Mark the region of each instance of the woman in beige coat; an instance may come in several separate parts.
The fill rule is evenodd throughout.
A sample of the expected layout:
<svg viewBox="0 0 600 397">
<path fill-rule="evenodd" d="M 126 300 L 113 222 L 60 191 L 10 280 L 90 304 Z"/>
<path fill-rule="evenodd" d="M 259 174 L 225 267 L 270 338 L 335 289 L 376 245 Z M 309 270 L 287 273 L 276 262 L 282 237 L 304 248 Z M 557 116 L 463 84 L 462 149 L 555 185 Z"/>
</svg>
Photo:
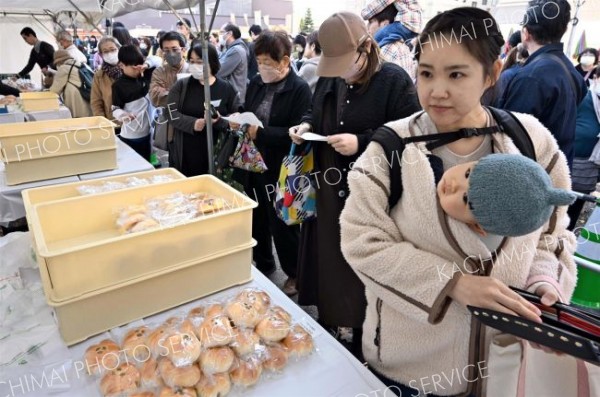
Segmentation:
<svg viewBox="0 0 600 397">
<path fill-rule="evenodd" d="M 382 146 L 373 142 L 356 162 L 349 177 L 350 194 L 340 218 L 342 253 L 366 287 L 367 308 L 362 344 L 364 356 L 369 365 L 388 387 L 406 396 L 428 394 L 440 396 L 482 396 L 487 364 L 486 354 L 491 338 L 499 332 L 484 327 L 470 315 L 467 305 L 481 307 L 541 322 L 539 310 L 508 287 L 513 286 L 540 295 L 545 305 L 552 305 L 559 299 L 568 302 L 576 284 L 576 269 L 572 256 L 576 243 L 573 234 L 567 230 L 568 220 L 565 206 L 557 207 L 546 224 L 534 232 L 518 237 L 491 235 L 482 238 L 466 224 L 447 217 L 442 210 L 436 191 L 436 169 L 476 161 L 491 153 L 520 153 L 512 139 L 500 131 L 490 111 L 481 105 L 481 96 L 495 83 L 502 65 L 499 56 L 504 41 L 495 20 L 488 12 L 475 8 L 458 8 L 438 15 L 429 22 L 420 37 L 415 56 L 418 62 L 418 95 L 424 111 L 386 125 L 402 137 L 450 133 L 463 129 L 492 132 L 452 141 L 439 139 L 443 146 L 408 143 L 400 156 L 403 193 L 398 203 L 389 209 L 390 168 Z M 555 188 L 571 189 L 567 160 L 550 133 L 534 116 L 514 113 L 533 142 L 537 162 L 548 172 Z M 464 207 L 469 205 L 468 196 L 464 195 Z"/>
<path fill-rule="evenodd" d="M 79 62 L 74 60 L 66 50 L 59 50 L 54 53 L 54 63 L 57 68 L 57 71 L 54 77 L 53 82 L 49 90 L 62 96 L 64 104 L 69 108 L 73 118 L 82 117 L 88 117 L 92 115 L 90 103 L 83 99 L 79 90 L 81 83 L 79 75 L 79 68 L 84 66 Z"/>
<path fill-rule="evenodd" d="M 91 97 L 91 104 L 93 115 L 112 119 L 112 83 L 121 76 L 122 72 L 118 65 L 118 51 L 121 45 L 113 36 L 104 36 L 100 41 L 98 45 L 98 52 L 102 58 L 103 62 L 100 68 L 95 72 L 92 86 Z"/>
</svg>

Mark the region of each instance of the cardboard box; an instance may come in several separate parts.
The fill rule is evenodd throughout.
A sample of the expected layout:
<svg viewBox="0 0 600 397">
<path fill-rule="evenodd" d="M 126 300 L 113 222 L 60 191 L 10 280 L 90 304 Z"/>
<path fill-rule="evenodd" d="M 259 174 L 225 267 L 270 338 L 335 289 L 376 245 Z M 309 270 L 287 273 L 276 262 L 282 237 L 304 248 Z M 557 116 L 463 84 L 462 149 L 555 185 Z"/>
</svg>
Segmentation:
<svg viewBox="0 0 600 397">
<path fill-rule="evenodd" d="M 247 197 L 211 175 L 204 175 L 171 182 L 116 191 L 106 194 L 76 197 L 34 205 L 32 227 L 38 260 L 48 269 L 48 297 L 56 303 L 71 300 L 87 293 L 105 288 L 183 263 L 202 260 L 207 257 L 229 251 L 233 247 L 252 242 L 252 210 L 258 205 Z M 121 235 L 115 222 L 120 208 L 143 204 L 146 199 L 178 192 L 185 193 L 203 192 L 215 195 L 227 200 L 229 207 L 219 212 L 200 216 L 188 222 L 169 227 L 150 229 L 142 232 Z"/>
<path fill-rule="evenodd" d="M 57 120 L 24 123 L 0 124 L 0 160 L 5 163 L 7 181 L 8 185 L 49 179 L 91 172 L 115 169 L 117 167 L 116 146 L 114 131 L 114 124 L 102 116 L 85 118 Z"/>
<path fill-rule="evenodd" d="M 60 332 L 67 345 L 73 345 L 99 333 L 183 304 L 230 287 L 252 281 L 251 273 L 252 247 L 257 243 L 253 240 L 243 246 L 231 248 L 227 251 L 200 261 L 192 261 L 103 289 L 89 293 L 68 301 L 56 302 L 46 295 L 48 304 L 53 307 Z M 48 274 L 42 271 L 42 278 L 45 292 L 49 281 Z"/>
<path fill-rule="evenodd" d="M 60 105 L 59 96 L 53 92 L 45 91 L 43 92 L 24 92 L 20 94 L 20 98 L 22 102 L 22 105 L 24 112 L 38 111 L 53 110 L 58 110 Z"/>
</svg>

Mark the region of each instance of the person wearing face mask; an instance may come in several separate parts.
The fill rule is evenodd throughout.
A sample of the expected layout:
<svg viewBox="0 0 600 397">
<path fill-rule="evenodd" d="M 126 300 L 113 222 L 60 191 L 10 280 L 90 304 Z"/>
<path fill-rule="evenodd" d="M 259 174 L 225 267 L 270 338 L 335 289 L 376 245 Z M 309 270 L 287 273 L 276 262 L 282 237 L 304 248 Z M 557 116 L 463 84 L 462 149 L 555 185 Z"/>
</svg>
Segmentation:
<svg viewBox="0 0 600 397">
<path fill-rule="evenodd" d="M 290 127 L 299 123 L 302 117 L 310 107 L 311 93 L 307 83 L 293 72 L 291 66 L 291 44 L 286 33 L 282 31 L 263 31 L 255 42 L 255 54 L 257 59 L 259 75 L 253 77 L 249 84 L 245 100 L 244 111 L 253 112 L 265 127 L 250 126 L 248 132 L 265 160 L 268 170 L 261 174 L 235 169 L 233 177 L 243 185 L 246 193 L 258 203 L 258 207 L 253 210 L 252 234 L 257 243 L 253 250 L 253 258 L 259 271 L 267 275 L 275 271 L 276 266 L 272 250 L 273 240 L 281 266 L 288 277 L 283 289 L 286 294 L 291 295 L 295 294 L 295 281 L 297 273 L 297 258 L 299 235 L 299 226 L 288 226 L 277 217 L 273 206 L 275 186 L 277 182 L 283 158 L 289 153 L 291 142 L 287 132 Z M 239 128 L 239 125 L 232 124 L 232 128 Z"/>
<path fill-rule="evenodd" d="M 310 131 L 326 136 L 327 142 L 313 142 L 315 161 L 314 173 L 319 187 L 317 194 L 317 219 L 303 224 L 298 279 L 299 303 L 306 305 L 317 305 L 321 323 L 340 336 L 340 328 L 353 328 L 350 351 L 360 358 L 360 345 L 366 305 L 363 285 L 344 258 L 340 249 L 340 228 L 338 220 L 349 193 L 347 175 L 356 160 L 367 147 L 375 130 L 386 122 L 409 116 L 420 109 L 414 85 L 407 72 L 397 65 L 381 61 L 378 45 L 369 34 L 360 16 L 349 12 L 339 12 L 324 21 L 319 30 L 319 39 L 322 53 L 317 69 L 318 80 L 312 102 L 312 110 L 302 118 L 302 123 L 291 128 L 290 135 L 296 143 L 302 143 L 301 134 Z"/>
<path fill-rule="evenodd" d="M 98 54 L 102 59 L 102 63 L 99 69 L 95 72 L 92 86 L 90 103 L 93 115 L 112 119 L 112 85 L 117 79 L 121 77 L 122 72 L 118 65 L 118 51 L 121 46 L 119 42 L 112 36 L 103 36 L 98 43 Z M 119 125 L 120 121 L 112 120 Z M 119 133 L 119 127 L 115 132 Z"/>
<path fill-rule="evenodd" d="M 247 74 L 248 64 L 248 49 L 246 45 L 241 39 L 240 28 L 230 23 L 222 27 L 220 33 L 220 40 L 224 49 L 219 58 L 221 65 L 219 72 L 218 77 L 222 78 L 229 82 L 239 94 L 241 99 L 245 98 L 248 78 Z"/>
<path fill-rule="evenodd" d="M 594 162 L 588 161 L 595 146 L 598 142 L 598 134 L 600 131 L 600 78 L 596 77 L 590 81 L 590 89 L 586 96 L 577 109 L 576 128 L 575 134 L 574 149 L 575 155 L 572 172 L 572 190 L 584 193 L 590 193 L 596 190 L 596 185 L 599 180 L 599 168 Z M 584 202 L 578 199 L 569 209 L 570 221 L 569 229 L 573 230 L 575 227 L 583 206 Z M 598 74 L 598 66 L 593 70 L 594 74 Z"/>
<path fill-rule="evenodd" d="M 599 56 L 598 50 L 591 48 L 587 48 L 579 55 L 578 60 L 578 64 L 575 68 L 582 76 L 588 87 L 590 87 L 590 83 L 596 78 L 597 74 L 597 68 L 598 64 Z"/>
<path fill-rule="evenodd" d="M 163 57 L 164 61 L 163 65 L 157 68 L 153 73 L 149 93 L 152 104 L 156 107 L 167 107 L 167 98 L 170 89 L 177 79 L 177 73 L 188 73 L 188 64 L 182 55 L 186 45 L 184 38 L 177 32 L 171 31 L 165 33 L 160 39 L 159 44 Z"/>
<path fill-rule="evenodd" d="M 169 145 L 169 161 L 170 165 L 189 177 L 208 173 L 208 152 L 206 132 L 206 114 L 204 110 L 204 68 L 201 45 L 195 45 L 190 49 L 188 57 L 190 77 L 179 79 L 172 87 L 169 92 L 167 102 L 169 106 L 166 113 L 173 128 L 172 141 Z M 208 64 L 211 101 L 218 112 L 219 116 L 213 119 L 213 142 L 217 142 L 218 136 L 227 130 L 228 125 L 225 120 L 220 119 L 220 115 L 229 115 L 237 110 L 240 105 L 240 100 L 232 86 L 224 80 L 216 77 L 220 67 L 217 51 L 213 45 L 208 44 Z M 164 46 L 163 50 L 168 47 Z"/>
</svg>

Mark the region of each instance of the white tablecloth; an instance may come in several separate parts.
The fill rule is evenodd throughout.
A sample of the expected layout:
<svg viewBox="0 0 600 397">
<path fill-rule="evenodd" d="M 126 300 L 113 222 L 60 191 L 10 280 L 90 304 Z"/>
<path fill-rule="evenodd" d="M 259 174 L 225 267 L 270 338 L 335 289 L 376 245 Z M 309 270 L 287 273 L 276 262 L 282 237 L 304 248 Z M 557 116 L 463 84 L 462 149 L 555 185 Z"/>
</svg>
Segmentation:
<svg viewBox="0 0 600 397">
<path fill-rule="evenodd" d="M 72 176 L 67 177 L 8 186 L 6 184 L 6 178 L 4 168 L 4 164 L 0 162 L 0 226 L 7 226 L 9 222 L 25 217 L 25 211 L 21 193 L 25 189 L 50 185 L 88 180 L 109 176 L 152 170 L 154 167 L 118 138 L 115 138 L 117 143 L 117 168 L 113 170 Z"/>
<path fill-rule="evenodd" d="M 316 350 L 310 355 L 295 362 L 290 362 L 281 374 L 261 378 L 258 384 L 242 393 L 231 395 L 247 397 L 283 396 L 288 397 L 313 397 L 328 396 L 353 397 L 361 395 L 384 396 L 385 386 L 315 321 L 285 295 L 271 282 L 253 267 L 253 281 L 245 285 L 232 288 L 148 318 L 142 322 L 149 324 L 161 322 L 174 314 L 187 311 L 197 305 L 234 296 L 238 291 L 249 286 L 263 289 L 269 293 L 274 304 L 284 307 L 292 316 L 295 322 L 299 322 L 313 334 Z M 97 386 L 84 372 L 81 362 L 85 349 L 107 337 L 122 334 L 123 329 L 118 329 L 97 336 L 67 349 L 60 339 L 56 328 L 46 321 L 45 326 L 39 330 L 33 324 L 33 329 L 28 332 L 34 336 L 29 344 L 22 344 L 28 352 L 21 357 L 27 364 L 19 366 L 0 366 L 0 396 L 8 395 L 84 397 L 100 396 Z M 38 276 L 34 269 L 28 268 L 22 271 L 24 278 L 34 278 Z M 33 267 L 33 261 L 25 252 L 23 261 L 30 261 L 25 267 Z M 24 238 L 21 237 L 18 252 L 26 251 Z M 2 248 L 2 239 L 10 238 L 10 235 L 0 239 L 0 253 Z M 0 337 L 6 334 L 0 327 Z M 41 319 L 37 322 L 42 325 L 45 321 Z M 183 287 L 193 288 L 191 284 Z M 32 279 L 26 283 L 32 285 Z M 0 338 L 0 348 L 3 342 Z M 141 321 L 133 325 L 138 326 Z M 37 343 L 38 339 L 44 343 Z"/>
</svg>

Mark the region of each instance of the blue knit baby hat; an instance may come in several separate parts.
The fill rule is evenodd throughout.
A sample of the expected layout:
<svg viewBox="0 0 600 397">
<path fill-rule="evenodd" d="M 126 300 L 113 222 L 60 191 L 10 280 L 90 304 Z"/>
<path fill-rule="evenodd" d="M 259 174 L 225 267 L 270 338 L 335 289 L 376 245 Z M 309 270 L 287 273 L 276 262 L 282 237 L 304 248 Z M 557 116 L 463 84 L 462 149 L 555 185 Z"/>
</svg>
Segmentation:
<svg viewBox="0 0 600 397">
<path fill-rule="evenodd" d="M 562 189 L 554 188 L 549 175 L 538 163 L 522 155 L 506 154 L 492 154 L 482 158 L 471 171 L 469 178 L 468 200 L 473 214 L 479 224 L 486 232 L 502 236 L 521 236 L 531 233 L 547 222 L 556 206 L 568 205 L 574 202 L 576 197 L 572 192 Z"/>
</svg>

